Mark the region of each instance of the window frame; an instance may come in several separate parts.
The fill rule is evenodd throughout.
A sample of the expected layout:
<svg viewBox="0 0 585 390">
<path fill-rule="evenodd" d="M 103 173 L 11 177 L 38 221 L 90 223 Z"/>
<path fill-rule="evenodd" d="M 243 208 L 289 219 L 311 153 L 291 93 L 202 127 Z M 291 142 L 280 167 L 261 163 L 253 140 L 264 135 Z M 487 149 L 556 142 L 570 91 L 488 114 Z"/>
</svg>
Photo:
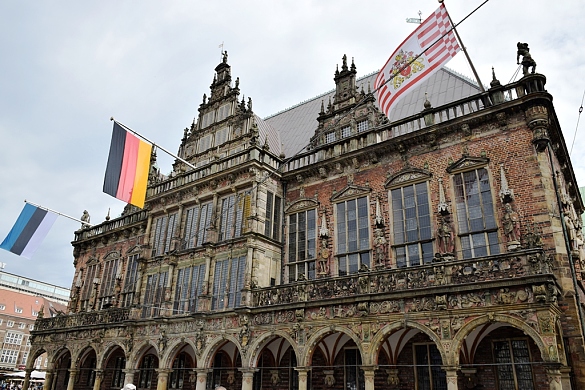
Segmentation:
<svg viewBox="0 0 585 390">
<path fill-rule="evenodd" d="M 289 282 L 296 281 L 302 273 L 306 278 L 311 280 L 316 278 L 317 244 L 317 214 L 317 207 L 300 210 L 286 214 L 287 226 L 287 260 L 286 265 Z M 302 215 L 303 219 L 303 230 L 299 230 L 299 222 Z M 294 219 L 294 223 L 290 222 Z M 294 274 L 294 278 L 290 277 Z"/>
<path fill-rule="evenodd" d="M 335 225 L 335 254 L 337 266 L 337 271 L 339 276 L 344 276 L 357 273 L 364 264 L 369 268 L 372 266 L 371 226 L 370 221 L 371 216 L 369 195 L 361 194 L 360 196 L 353 198 L 336 201 L 334 205 Z M 346 207 L 355 201 L 355 218 L 350 218 L 352 209 Z M 355 222 L 355 239 L 354 241 L 351 226 Z M 355 242 L 355 248 L 352 248 L 352 242 Z"/>
<path fill-rule="evenodd" d="M 535 379 L 534 372 L 532 369 L 532 362 L 533 364 L 532 355 L 530 349 L 530 339 L 523 337 L 513 337 L 511 338 L 495 339 L 491 341 L 491 349 L 494 363 L 496 364 L 496 370 L 495 375 L 497 388 L 498 390 L 502 389 L 501 384 L 502 380 L 500 376 L 502 369 L 511 368 L 511 373 L 513 376 L 514 388 L 518 389 L 520 388 L 529 390 L 531 388 L 525 387 L 521 387 L 527 385 L 525 384 L 520 385 L 517 370 L 517 366 L 527 366 L 530 373 L 530 380 L 532 383 L 532 389 L 535 389 Z M 512 343 L 520 341 L 526 343 L 526 347 L 528 362 L 516 362 L 518 356 L 515 352 Z M 496 355 L 496 349 L 495 347 L 496 343 L 503 343 L 503 342 L 507 343 L 509 355 L 509 361 L 498 361 L 498 357 Z"/>
<path fill-rule="evenodd" d="M 412 349 L 414 365 L 413 370 L 414 370 L 415 388 L 417 390 L 438 390 L 434 388 L 447 389 L 446 372 L 441 368 L 443 365 L 442 358 L 439 350 L 435 343 L 431 342 L 412 343 Z M 420 364 L 418 356 L 417 347 L 426 346 L 426 364 Z M 428 378 L 428 386 L 421 384 L 423 378 L 419 378 L 421 371 L 426 369 Z M 439 360 L 437 365 L 432 361 L 438 356 Z M 445 381 L 442 383 L 437 386 L 437 381 Z"/>
<path fill-rule="evenodd" d="M 462 258 L 467 259 L 486 256 L 497 255 L 501 253 L 498 235 L 498 226 L 495 213 L 495 206 L 492 182 L 487 166 L 478 166 L 471 169 L 452 172 L 452 178 L 457 229 L 457 234 L 461 248 Z M 480 201 L 475 205 L 469 200 L 473 197 L 477 197 Z M 472 173 L 476 181 L 465 181 Z M 480 220 L 483 226 L 480 228 L 474 227 Z M 475 214 L 481 216 L 477 218 L 469 218 Z"/>
<path fill-rule="evenodd" d="M 429 185 L 429 177 L 425 179 L 403 183 L 388 188 L 388 196 L 391 214 L 392 250 L 396 267 L 401 268 L 430 264 L 434 256 L 433 245 L 433 235 L 431 217 L 431 205 Z M 421 227 L 421 221 L 426 220 L 426 226 Z M 413 192 L 409 195 L 410 188 Z M 415 207 L 407 207 L 412 204 Z M 410 225 L 415 229 L 409 229 Z M 412 198 L 411 203 L 407 200 Z"/>
<path fill-rule="evenodd" d="M 212 200 L 199 203 L 185 210 L 185 225 L 183 231 L 183 237 L 184 249 L 192 249 L 200 246 L 207 240 L 207 229 L 212 225 L 212 218 L 213 204 Z"/>
<path fill-rule="evenodd" d="M 275 193 L 267 190 L 266 205 L 266 213 L 264 231 L 264 235 L 275 240 L 280 241 L 281 237 L 282 211 L 282 198 Z"/>
</svg>

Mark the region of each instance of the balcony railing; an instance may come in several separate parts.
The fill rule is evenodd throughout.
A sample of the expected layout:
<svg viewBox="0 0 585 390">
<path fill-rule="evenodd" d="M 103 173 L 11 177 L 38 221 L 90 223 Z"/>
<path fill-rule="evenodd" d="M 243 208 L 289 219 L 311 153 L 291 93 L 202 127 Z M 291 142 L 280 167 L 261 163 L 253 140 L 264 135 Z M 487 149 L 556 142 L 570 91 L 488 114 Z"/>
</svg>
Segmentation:
<svg viewBox="0 0 585 390">
<path fill-rule="evenodd" d="M 35 331 L 44 331 L 54 329 L 62 329 L 100 324 L 119 323 L 129 319 L 130 317 L 130 308 L 109 308 L 111 309 L 91 312 L 85 312 L 68 315 L 59 315 L 55 317 L 38 319 L 35 322 Z"/>
<path fill-rule="evenodd" d="M 99 235 L 105 233 L 116 230 L 123 227 L 132 225 L 142 221 L 146 221 L 148 216 L 146 211 L 142 210 L 122 217 L 107 221 L 88 229 L 82 229 L 76 232 L 75 233 L 75 241 L 91 238 Z"/>
<path fill-rule="evenodd" d="M 362 272 L 343 277 L 325 278 L 307 281 L 301 281 L 275 287 L 258 289 L 253 291 L 253 302 L 254 306 L 276 305 L 312 301 L 320 301 L 359 295 L 388 293 L 426 289 L 483 282 L 497 281 L 541 274 L 551 274 L 551 267 L 543 251 L 539 250 L 529 250 L 501 255 L 466 260 L 437 262 L 428 265 L 387 270 Z"/>
</svg>

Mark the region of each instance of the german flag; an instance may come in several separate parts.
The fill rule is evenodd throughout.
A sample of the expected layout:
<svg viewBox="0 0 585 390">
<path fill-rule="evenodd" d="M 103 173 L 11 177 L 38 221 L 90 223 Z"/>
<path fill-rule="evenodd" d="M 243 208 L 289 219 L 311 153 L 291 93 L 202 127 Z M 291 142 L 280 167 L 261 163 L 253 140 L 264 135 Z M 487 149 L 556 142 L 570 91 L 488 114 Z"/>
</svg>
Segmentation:
<svg viewBox="0 0 585 390">
<path fill-rule="evenodd" d="M 106 193 L 114 197 L 141 208 L 144 207 L 152 147 L 152 144 L 146 142 L 124 129 L 116 122 L 114 122 L 110 150 L 105 175 L 103 190 Z"/>
</svg>

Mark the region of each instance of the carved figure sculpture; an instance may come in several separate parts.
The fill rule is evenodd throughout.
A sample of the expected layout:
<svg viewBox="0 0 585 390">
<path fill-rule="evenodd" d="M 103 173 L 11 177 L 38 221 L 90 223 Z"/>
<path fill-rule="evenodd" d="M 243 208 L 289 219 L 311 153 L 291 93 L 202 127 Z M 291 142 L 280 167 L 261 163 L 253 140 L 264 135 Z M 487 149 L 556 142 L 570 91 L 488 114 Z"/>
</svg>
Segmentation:
<svg viewBox="0 0 585 390">
<path fill-rule="evenodd" d="M 379 228 L 375 231 L 376 238 L 375 236 L 374 242 L 376 259 L 376 264 L 381 265 L 385 264 L 386 257 L 386 253 L 385 246 L 387 242 L 384 236 L 383 230 Z"/>
<path fill-rule="evenodd" d="M 437 229 L 438 244 L 439 248 L 439 253 L 444 254 L 450 254 L 454 252 L 454 236 L 453 231 L 451 227 L 450 217 L 448 214 L 443 216 L 439 216 L 439 223 Z"/>
<path fill-rule="evenodd" d="M 90 216 L 87 210 L 84 210 L 82 215 L 81 218 L 82 223 L 82 227 L 89 227 L 90 225 Z"/>
<path fill-rule="evenodd" d="M 520 239 L 520 223 L 518 214 L 511 207 L 510 203 L 506 203 L 504 207 L 505 209 L 503 218 L 502 222 L 504 230 L 508 243 L 519 243 Z"/>
<path fill-rule="evenodd" d="M 529 52 L 528 44 L 519 42 L 517 44 L 517 63 L 518 65 L 522 64 L 523 68 L 523 74 L 526 75 L 528 74 L 528 67 L 532 67 L 531 73 L 533 74 L 535 73 L 536 63 L 532 58 Z M 523 56 L 522 61 L 519 61 L 520 56 Z"/>
<path fill-rule="evenodd" d="M 324 239 L 321 240 L 321 244 L 320 255 L 318 261 L 318 273 L 321 274 L 327 274 L 328 272 L 329 248 L 328 250 L 327 245 L 327 241 Z"/>
</svg>

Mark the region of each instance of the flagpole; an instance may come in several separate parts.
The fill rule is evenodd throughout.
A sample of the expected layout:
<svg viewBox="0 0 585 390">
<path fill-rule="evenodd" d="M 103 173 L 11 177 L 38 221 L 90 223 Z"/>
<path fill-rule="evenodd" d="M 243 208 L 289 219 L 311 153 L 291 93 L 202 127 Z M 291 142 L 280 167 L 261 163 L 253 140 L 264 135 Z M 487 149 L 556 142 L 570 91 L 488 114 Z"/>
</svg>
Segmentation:
<svg viewBox="0 0 585 390">
<path fill-rule="evenodd" d="M 485 90 L 477 72 L 474 66 L 460 37 L 456 28 L 456 26 L 453 22 L 451 18 L 449 13 L 447 11 L 447 15 L 452 26 L 456 36 L 461 45 L 462 50 L 464 53 L 466 58 L 477 81 L 479 85 L 479 87 L 482 93 L 486 91 Z M 444 3 L 444 0 L 439 0 L 439 3 Z M 483 3 L 485 4 L 488 0 L 487 0 Z"/>
<path fill-rule="evenodd" d="M 68 218 L 81 223 L 82 224 L 89 227 L 93 226 L 91 225 L 85 221 L 84 221 L 56 211 L 40 205 L 30 202 L 25 199 L 24 202 L 31 205 L 47 211 L 49 211 L 55 214 Z"/>
<path fill-rule="evenodd" d="M 193 169 L 197 169 L 197 167 L 183 159 L 165 149 L 159 145 L 148 139 L 132 129 L 111 117 L 110 120 L 113 121 L 123 127 L 127 130 L 148 142 L 159 149 L 165 152 L 171 156 L 177 159 Z"/>
</svg>

